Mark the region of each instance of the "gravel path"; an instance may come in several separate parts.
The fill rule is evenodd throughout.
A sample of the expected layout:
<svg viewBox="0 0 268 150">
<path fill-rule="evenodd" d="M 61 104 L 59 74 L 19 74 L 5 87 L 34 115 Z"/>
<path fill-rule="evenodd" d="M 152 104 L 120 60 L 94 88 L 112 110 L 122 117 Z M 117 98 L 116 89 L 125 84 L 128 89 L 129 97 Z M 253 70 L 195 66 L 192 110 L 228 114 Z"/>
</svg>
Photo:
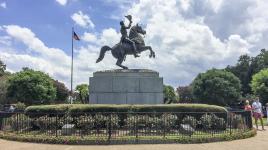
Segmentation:
<svg viewBox="0 0 268 150">
<path fill-rule="evenodd" d="M 0 149 L 3 150 L 268 150 L 268 130 L 266 131 L 258 131 L 258 132 L 257 136 L 248 139 L 238 140 L 226 142 L 222 142 L 202 144 L 171 144 L 139 145 L 112 145 L 104 146 L 100 145 L 92 146 L 82 146 L 62 145 L 40 144 L 30 143 L 26 143 L 10 141 L 0 139 Z"/>
</svg>

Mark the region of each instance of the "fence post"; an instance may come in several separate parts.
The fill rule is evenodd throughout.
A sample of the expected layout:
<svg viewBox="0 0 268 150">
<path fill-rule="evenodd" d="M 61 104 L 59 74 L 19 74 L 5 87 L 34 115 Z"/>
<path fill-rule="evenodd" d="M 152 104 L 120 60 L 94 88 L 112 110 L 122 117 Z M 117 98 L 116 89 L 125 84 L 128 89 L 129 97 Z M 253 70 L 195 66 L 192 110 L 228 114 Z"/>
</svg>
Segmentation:
<svg viewBox="0 0 268 150">
<path fill-rule="evenodd" d="M 111 121 L 112 117 L 111 119 L 112 115 L 111 113 L 109 116 L 108 130 L 108 135 L 109 133 L 108 138 L 109 143 L 110 142 L 112 133 L 111 128 L 111 123 L 112 119 Z"/>
<path fill-rule="evenodd" d="M 248 128 L 252 129 L 253 127 L 252 118 L 251 111 L 246 111 L 247 118 L 246 122 L 247 120 L 247 124 Z M 267 115 L 267 117 L 268 117 L 268 116 Z"/>
<path fill-rule="evenodd" d="M 14 113 L 16 114 L 16 129 L 15 129 L 17 134 L 18 134 L 19 124 L 19 122 L 18 113 Z"/>
<path fill-rule="evenodd" d="M 138 133 L 137 120 L 137 114 L 135 114 L 134 121 L 134 127 L 136 139 L 137 142 L 138 139 Z"/>
<path fill-rule="evenodd" d="M 232 116 L 231 115 L 233 114 L 229 113 L 229 120 L 230 132 L 230 136 L 232 133 Z"/>
<path fill-rule="evenodd" d="M 0 113 L 0 130 L 2 130 L 3 120 L 3 118 Z"/>
<path fill-rule="evenodd" d="M 56 133 L 56 137 L 58 137 L 57 127 L 58 121 L 58 113 L 56 113 L 56 124 L 55 129 Z"/>
<path fill-rule="evenodd" d="M 163 117 L 164 115 L 164 119 L 163 130 L 163 136 L 165 139 L 166 133 L 166 119 L 167 117 L 164 113 Z"/>
</svg>

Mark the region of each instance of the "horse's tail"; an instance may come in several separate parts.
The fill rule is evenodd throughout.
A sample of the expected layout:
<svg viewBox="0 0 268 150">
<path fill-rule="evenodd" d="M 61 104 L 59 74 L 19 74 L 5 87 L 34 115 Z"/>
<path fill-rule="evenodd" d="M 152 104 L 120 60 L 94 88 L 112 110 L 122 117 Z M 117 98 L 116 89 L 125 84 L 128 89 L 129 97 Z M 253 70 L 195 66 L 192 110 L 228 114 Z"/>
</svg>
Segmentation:
<svg viewBox="0 0 268 150">
<path fill-rule="evenodd" d="M 108 46 L 103 46 L 101 49 L 100 54 L 96 62 L 97 64 L 99 62 L 104 58 L 106 51 L 111 50 L 113 49 Z"/>
</svg>

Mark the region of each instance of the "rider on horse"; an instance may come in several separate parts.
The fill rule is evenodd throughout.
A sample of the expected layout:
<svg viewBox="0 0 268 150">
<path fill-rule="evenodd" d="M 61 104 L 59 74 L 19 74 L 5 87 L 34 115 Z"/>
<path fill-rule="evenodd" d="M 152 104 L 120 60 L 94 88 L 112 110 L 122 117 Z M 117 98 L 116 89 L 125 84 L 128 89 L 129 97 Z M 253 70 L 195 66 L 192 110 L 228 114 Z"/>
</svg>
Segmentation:
<svg viewBox="0 0 268 150">
<path fill-rule="evenodd" d="M 129 21 L 129 25 L 126 27 L 123 21 L 120 21 L 121 28 L 120 31 L 122 36 L 121 37 L 120 44 L 121 42 L 121 44 L 125 42 L 126 43 L 128 43 L 132 45 L 134 54 L 135 57 L 139 57 L 140 56 L 136 54 L 138 53 L 135 45 L 135 42 L 130 39 L 129 38 L 127 33 L 127 29 L 130 29 L 132 21 L 131 18 L 132 18 L 131 15 L 127 15 L 129 16 L 125 16 Z"/>
</svg>

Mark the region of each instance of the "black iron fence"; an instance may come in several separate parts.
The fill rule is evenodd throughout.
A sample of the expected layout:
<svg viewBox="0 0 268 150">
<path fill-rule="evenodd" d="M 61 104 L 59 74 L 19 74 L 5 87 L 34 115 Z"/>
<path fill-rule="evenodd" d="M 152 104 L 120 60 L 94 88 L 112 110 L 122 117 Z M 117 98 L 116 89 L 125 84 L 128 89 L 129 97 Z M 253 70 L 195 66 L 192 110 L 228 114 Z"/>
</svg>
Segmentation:
<svg viewBox="0 0 268 150">
<path fill-rule="evenodd" d="M 251 129 L 252 127 L 251 113 L 244 111 L 238 111 L 236 112 L 223 113 L 217 112 L 181 112 L 141 113 L 127 113 L 111 112 L 107 113 L 103 112 L 93 113 L 83 113 L 65 114 L 61 113 L 57 114 L 49 114 L 51 113 L 44 114 L 36 113 L 32 114 L 16 113 L 0 113 L 0 128 L 2 132 L 11 132 L 19 134 L 50 136 L 76 136 L 99 139 L 102 138 L 107 139 L 132 138 L 136 139 L 150 136 L 157 137 L 167 137 L 178 136 L 185 137 L 212 136 L 212 137 L 225 134 L 232 134 L 236 132 L 244 132 Z"/>
</svg>

